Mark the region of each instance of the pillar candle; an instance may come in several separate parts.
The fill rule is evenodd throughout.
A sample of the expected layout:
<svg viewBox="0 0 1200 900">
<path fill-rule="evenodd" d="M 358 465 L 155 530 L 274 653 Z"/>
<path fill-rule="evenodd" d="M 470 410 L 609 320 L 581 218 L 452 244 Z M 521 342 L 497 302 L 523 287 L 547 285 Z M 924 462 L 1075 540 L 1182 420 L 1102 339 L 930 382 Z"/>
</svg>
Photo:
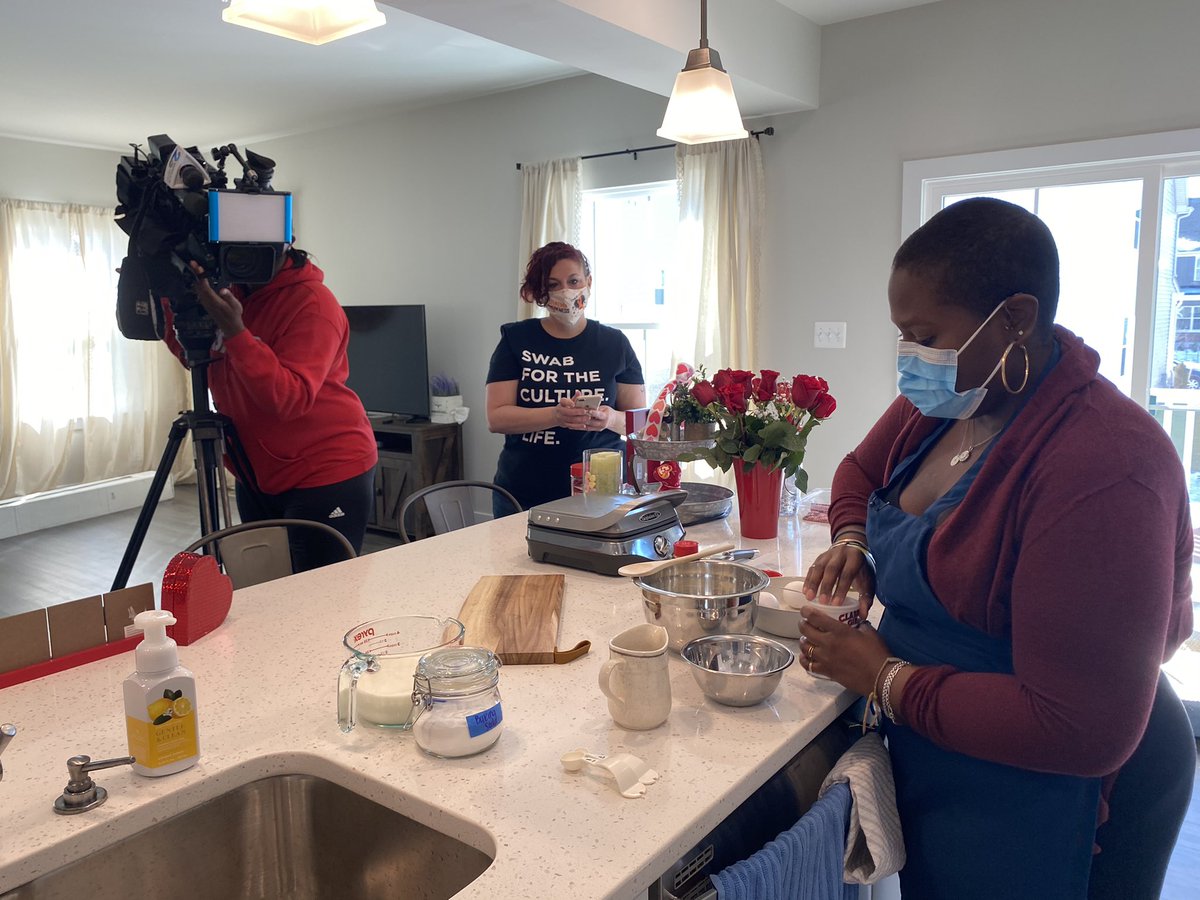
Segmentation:
<svg viewBox="0 0 1200 900">
<path fill-rule="evenodd" d="M 597 450 L 589 452 L 588 459 L 588 467 L 595 481 L 595 492 L 601 494 L 609 494 L 614 495 L 619 493 L 622 481 L 621 464 L 621 453 L 615 450 L 601 451 Z"/>
</svg>

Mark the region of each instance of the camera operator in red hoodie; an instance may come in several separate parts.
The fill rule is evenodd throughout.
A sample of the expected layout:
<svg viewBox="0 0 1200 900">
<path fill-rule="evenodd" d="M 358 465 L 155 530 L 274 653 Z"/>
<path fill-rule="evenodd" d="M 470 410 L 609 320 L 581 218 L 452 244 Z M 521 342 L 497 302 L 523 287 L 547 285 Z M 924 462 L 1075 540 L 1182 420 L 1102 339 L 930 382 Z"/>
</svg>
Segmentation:
<svg viewBox="0 0 1200 900">
<path fill-rule="evenodd" d="M 348 321 L 333 293 L 323 284 L 323 273 L 303 251 L 289 246 L 281 255 L 274 275 L 268 283 L 213 290 L 199 264 L 192 262 L 198 299 L 218 328 L 208 367 L 209 386 L 217 410 L 232 421 L 240 444 L 250 462 L 258 487 L 236 482 L 237 507 L 243 522 L 275 518 L 302 518 L 334 526 L 360 553 L 369 511 L 374 501 L 374 470 L 377 460 L 376 440 L 359 397 L 346 385 Z M 289 537 L 295 571 L 304 571 L 342 559 L 341 547 L 328 536 L 295 528 Z M 165 340 L 175 356 L 184 359 L 168 308 Z"/>
</svg>

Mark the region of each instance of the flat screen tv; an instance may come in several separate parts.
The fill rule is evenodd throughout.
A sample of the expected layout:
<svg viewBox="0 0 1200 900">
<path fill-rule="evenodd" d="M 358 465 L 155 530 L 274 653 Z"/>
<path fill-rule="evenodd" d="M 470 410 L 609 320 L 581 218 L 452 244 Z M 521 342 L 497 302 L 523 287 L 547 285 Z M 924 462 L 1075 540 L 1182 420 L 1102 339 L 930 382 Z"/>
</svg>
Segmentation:
<svg viewBox="0 0 1200 900">
<path fill-rule="evenodd" d="M 402 419 L 429 418 L 430 403 L 425 311 L 425 305 L 344 306 L 350 329 L 348 346 L 349 374 L 346 384 L 358 394 L 368 412 Z"/>
</svg>

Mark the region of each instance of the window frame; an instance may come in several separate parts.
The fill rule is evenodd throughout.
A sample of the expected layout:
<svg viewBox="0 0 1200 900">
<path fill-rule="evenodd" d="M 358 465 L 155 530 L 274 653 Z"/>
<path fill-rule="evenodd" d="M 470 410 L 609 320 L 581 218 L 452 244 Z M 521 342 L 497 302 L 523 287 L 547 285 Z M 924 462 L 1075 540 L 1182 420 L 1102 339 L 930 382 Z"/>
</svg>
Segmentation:
<svg viewBox="0 0 1200 900">
<path fill-rule="evenodd" d="M 901 226 L 903 240 L 940 208 L 945 195 L 1138 179 L 1142 182 L 1141 223 L 1139 238 L 1131 366 L 1131 397 L 1144 406 L 1149 405 L 1153 347 L 1153 319 L 1161 234 L 1157 224 L 1161 219 L 1164 180 L 1170 178 L 1200 175 L 1200 128 L 907 161 L 903 164 Z M 1148 233 L 1144 223 L 1157 223 Z"/>
</svg>

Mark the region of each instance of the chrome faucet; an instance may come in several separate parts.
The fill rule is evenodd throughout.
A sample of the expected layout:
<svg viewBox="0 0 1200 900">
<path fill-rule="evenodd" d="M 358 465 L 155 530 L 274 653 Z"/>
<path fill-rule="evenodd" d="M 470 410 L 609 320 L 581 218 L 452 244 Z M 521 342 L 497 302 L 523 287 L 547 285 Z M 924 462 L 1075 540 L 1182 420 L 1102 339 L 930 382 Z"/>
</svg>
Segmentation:
<svg viewBox="0 0 1200 900">
<path fill-rule="evenodd" d="M 18 729 L 13 725 L 7 723 L 0 725 L 0 753 L 1 755 L 8 744 L 16 734 Z M 3 770 L 2 761 L 0 761 L 0 780 L 3 780 Z"/>
<path fill-rule="evenodd" d="M 68 815 L 80 813 L 94 808 L 104 803 L 108 795 L 105 789 L 96 785 L 88 773 L 94 770 L 135 763 L 135 758 L 131 756 L 93 761 L 86 755 L 77 755 L 68 759 L 69 781 L 63 792 L 54 802 L 54 811 L 59 814 Z"/>
</svg>

